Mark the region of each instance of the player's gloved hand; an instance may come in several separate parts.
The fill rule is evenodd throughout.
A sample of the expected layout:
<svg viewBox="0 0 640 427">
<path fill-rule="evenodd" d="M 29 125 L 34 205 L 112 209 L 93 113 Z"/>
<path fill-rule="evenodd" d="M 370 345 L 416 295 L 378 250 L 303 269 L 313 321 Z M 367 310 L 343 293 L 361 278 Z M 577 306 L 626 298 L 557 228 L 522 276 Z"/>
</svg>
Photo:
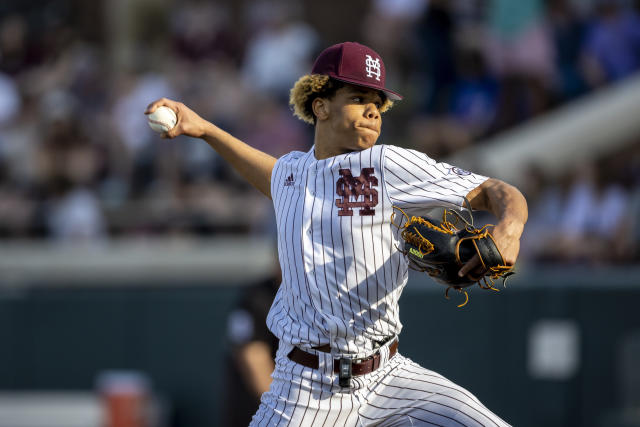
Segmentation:
<svg viewBox="0 0 640 427">
<path fill-rule="evenodd" d="M 513 267 L 519 254 L 520 244 L 520 237 L 522 234 L 523 225 L 520 223 L 500 223 L 496 226 L 488 230 L 502 256 L 506 266 Z M 463 277 L 472 272 L 481 272 L 482 264 L 480 256 L 477 254 L 461 268 L 458 276 Z"/>
<path fill-rule="evenodd" d="M 205 133 L 208 126 L 211 126 L 211 123 L 202 118 L 196 113 L 184 104 L 167 98 L 161 98 L 149 104 L 144 113 L 149 114 L 155 111 L 158 107 L 163 106 L 170 108 L 176 113 L 177 119 L 177 123 L 173 128 L 160 135 L 164 138 L 174 138 L 180 135 L 184 135 L 196 138 L 201 138 Z"/>
<path fill-rule="evenodd" d="M 425 272 L 437 281 L 447 286 L 447 292 L 452 288 L 459 290 L 477 283 L 481 288 L 497 290 L 493 285 L 497 279 L 507 277 L 513 274 L 513 261 L 508 263 L 501 251 L 495 238 L 486 226 L 479 229 L 473 226 L 472 221 L 468 221 L 460 214 L 455 211 L 445 209 L 441 220 L 425 217 L 409 217 L 405 214 L 406 221 L 402 227 L 401 237 L 405 240 L 404 252 L 408 259 L 409 267 L 415 270 Z M 496 227 L 500 241 L 509 252 L 509 259 L 514 261 L 519 249 L 519 239 L 514 239 L 508 226 Z"/>
</svg>

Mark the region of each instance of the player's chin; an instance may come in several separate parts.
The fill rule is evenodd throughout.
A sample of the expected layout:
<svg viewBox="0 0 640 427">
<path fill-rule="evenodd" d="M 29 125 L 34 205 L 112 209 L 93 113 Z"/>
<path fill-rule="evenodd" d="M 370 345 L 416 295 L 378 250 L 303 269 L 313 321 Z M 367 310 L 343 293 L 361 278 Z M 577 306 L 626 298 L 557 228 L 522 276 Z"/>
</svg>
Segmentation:
<svg viewBox="0 0 640 427">
<path fill-rule="evenodd" d="M 359 135 L 358 140 L 358 149 L 360 150 L 364 150 L 373 147 L 376 143 L 379 135 L 373 132 L 368 132 L 367 134 L 363 134 Z"/>
</svg>

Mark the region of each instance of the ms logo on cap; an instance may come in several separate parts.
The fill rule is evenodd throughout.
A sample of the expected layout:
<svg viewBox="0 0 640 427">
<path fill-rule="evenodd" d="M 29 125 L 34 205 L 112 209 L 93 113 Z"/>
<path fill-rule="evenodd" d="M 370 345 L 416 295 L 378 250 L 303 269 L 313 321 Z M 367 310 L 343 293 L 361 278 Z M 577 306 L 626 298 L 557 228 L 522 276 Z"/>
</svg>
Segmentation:
<svg viewBox="0 0 640 427">
<path fill-rule="evenodd" d="M 381 71 L 380 60 L 379 58 L 373 59 L 372 56 L 367 54 L 365 62 L 367 77 L 371 78 L 375 76 L 376 80 L 380 81 Z"/>
</svg>

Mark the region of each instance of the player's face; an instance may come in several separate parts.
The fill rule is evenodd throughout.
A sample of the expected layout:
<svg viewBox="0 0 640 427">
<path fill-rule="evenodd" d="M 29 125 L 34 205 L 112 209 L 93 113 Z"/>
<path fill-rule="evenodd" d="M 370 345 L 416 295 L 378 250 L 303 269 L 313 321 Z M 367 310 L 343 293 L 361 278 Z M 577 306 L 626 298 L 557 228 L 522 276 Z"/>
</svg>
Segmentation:
<svg viewBox="0 0 640 427">
<path fill-rule="evenodd" d="M 376 143 L 381 131 L 381 114 L 379 110 L 384 103 L 378 91 L 354 85 L 348 85 L 339 89 L 329 103 L 329 113 L 327 121 L 333 135 L 332 142 L 338 150 L 342 152 L 359 151 L 372 147 Z"/>
</svg>

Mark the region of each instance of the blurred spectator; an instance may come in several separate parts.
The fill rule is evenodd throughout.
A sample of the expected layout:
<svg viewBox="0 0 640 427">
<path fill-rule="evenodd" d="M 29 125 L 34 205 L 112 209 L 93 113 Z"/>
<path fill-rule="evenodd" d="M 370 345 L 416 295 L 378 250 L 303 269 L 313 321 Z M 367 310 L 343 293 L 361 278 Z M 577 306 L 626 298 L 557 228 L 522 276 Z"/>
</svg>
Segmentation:
<svg viewBox="0 0 640 427">
<path fill-rule="evenodd" d="M 524 173 L 524 185 L 521 189 L 527 200 L 529 207 L 529 218 L 521 240 L 521 258 L 527 260 L 533 260 L 545 262 L 556 257 L 554 250 L 561 233 L 560 220 L 563 214 L 565 189 L 563 183 L 554 182 L 538 167 L 531 164 Z"/>
<path fill-rule="evenodd" d="M 567 195 L 566 202 L 563 207 L 561 216 L 559 219 L 560 229 L 565 242 L 567 252 L 573 253 L 586 248 L 582 247 L 580 240 L 586 236 L 588 230 L 593 227 L 598 206 L 597 200 L 596 173 L 594 165 L 586 163 L 577 169 Z"/>
<path fill-rule="evenodd" d="M 630 202 L 629 195 L 621 185 L 617 183 L 609 183 L 602 191 L 598 212 L 599 214 L 594 225 L 594 230 L 599 242 L 605 246 L 601 251 L 603 261 L 627 261 L 629 254 L 625 253 L 627 241 L 625 237 L 629 230 L 627 220 L 627 215 L 629 211 Z"/>
<path fill-rule="evenodd" d="M 38 147 L 41 137 L 38 118 L 38 110 L 34 100 L 28 100 L 22 107 L 17 116 L 0 128 L 0 162 L 4 170 L 0 179 L 0 186 L 4 183 L 11 183 L 14 190 L 26 197 L 31 197 L 30 191 L 37 180 L 38 164 Z"/>
<path fill-rule="evenodd" d="M 231 427 L 247 426 L 259 405 L 261 395 L 268 390 L 271 382 L 271 374 L 275 366 L 275 355 L 278 345 L 278 340 L 266 327 L 266 318 L 280 283 L 280 276 L 267 279 L 250 287 L 244 291 L 238 306 L 229 316 L 227 326 L 227 337 L 231 345 L 231 351 L 228 357 L 228 367 L 225 371 L 225 396 L 229 399 L 225 404 L 225 425 Z"/>
<path fill-rule="evenodd" d="M 170 15 L 175 53 L 180 56 L 192 61 L 211 60 L 231 60 L 239 64 L 241 48 L 238 38 L 239 34 L 235 32 L 232 24 L 231 13 L 227 6 L 215 2 L 193 1 L 180 2 L 180 7 Z"/>
<path fill-rule="evenodd" d="M 10 75 L 16 75 L 26 70 L 28 67 L 33 66 L 36 61 L 32 47 L 29 43 L 28 38 L 28 25 L 24 17 L 18 14 L 12 14 L 0 18 L 0 70 Z"/>
<path fill-rule="evenodd" d="M 566 100 L 581 94 L 586 90 L 586 83 L 580 65 L 585 29 L 585 24 L 576 10 L 570 0 L 549 0 L 548 5 L 548 23 L 551 29 L 554 44 L 556 73 L 554 81 L 554 89 L 560 101 Z"/>
<path fill-rule="evenodd" d="M 420 58 L 421 54 L 415 55 L 418 50 L 414 38 L 414 28 L 417 22 L 424 13 L 428 4 L 428 0 L 372 0 L 370 8 L 362 21 L 362 34 L 365 44 L 369 46 L 375 46 L 375 50 L 385 59 L 385 65 L 388 73 L 386 77 L 389 86 L 400 88 L 406 84 L 412 69 Z"/>
<path fill-rule="evenodd" d="M 21 107 L 21 98 L 16 84 L 10 77 L 0 72 L 0 129 L 7 123 L 14 119 L 20 111 Z"/>
<path fill-rule="evenodd" d="M 471 48 L 458 50 L 456 61 L 456 67 L 458 79 L 453 87 L 449 112 L 458 125 L 462 125 L 470 135 L 473 140 L 485 135 L 495 120 L 498 106 L 498 99 L 499 87 L 497 81 L 487 70 L 483 55 L 479 50 Z"/>
<path fill-rule="evenodd" d="M 288 99 L 289 91 L 297 79 L 308 72 L 311 68 L 311 58 L 316 48 L 318 37 L 313 28 L 304 22 L 295 19 L 293 3 L 284 2 L 271 3 L 271 9 L 264 26 L 248 42 L 242 71 L 245 80 L 248 85 L 258 90 L 277 97 L 280 101 Z"/>
<path fill-rule="evenodd" d="M 426 113 L 437 115 L 445 112 L 449 104 L 448 100 L 453 86 L 456 80 L 455 65 L 455 56 L 454 37 L 455 25 L 450 2 L 441 0 L 430 1 L 422 17 L 417 23 L 418 56 L 414 57 L 416 65 L 420 67 L 420 76 L 424 83 L 425 92 L 423 100 L 419 101 L 419 105 L 424 105 L 423 109 Z"/>
<path fill-rule="evenodd" d="M 635 251 L 635 247 L 639 241 L 636 227 L 639 214 L 638 207 L 634 199 L 638 189 L 640 171 L 638 167 L 640 159 L 640 144 L 636 143 L 615 153 L 603 162 L 600 168 L 601 180 L 607 183 L 603 198 L 600 226 L 610 241 L 610 262 L 633 262 L 640 259 Z"/>
<path fill-rule="evenodd" d="M 610 81 L 616 81 L 629 75 L 640 67 L 640 16 L 633 10 L 622 6 L 618 0 L 600 0 L 597 5 L 595 15 L 589 24 L 584 47 L 584 66 L 588 82 L 594 87 Z"/>
<path fill-rule="evenodd" d="M 496 129 L 501 130 L 523 121 L 546 110 L 549 104 L 549 95 L 548 90 L 554 74 L 553 59 L 554 55 L 551 35 L 543 20 L 543 0 L 526 0 L 515 2 L 508 0 L 496 0 L 489 3 L 488 35 L 487 52 L 490 67 L 502 81 L 498 114 L 496 122 Z"/>
<path fill-rule="evenodd" d="M 28 237 L 33 230 L 36 220 L 37 210 L 37 206 L 33 199 L 32 194 L 17 181 L 8 176 L 9 172 L 7 165 L 4 161 L 0 160 L 0 237 Z"/>
<path fill-rule="evenodd" d="M 81 188 L 75 188 L 63 192 L 59 197 L 52 200 L 48 209 L 47 221 L 50 232 L 55 241 L 63 243 L 97 243 L 105 237 L 105 223 L 97 200 L 92 192 Z"/>
<path fill-rule="evenodd" d="M 506 0 L 496 0 L 489 3 L 488 33 L 489 37 L 488 53 L 491 66 L 500 76 L 517 75 L 530 77 L 544 81 L 549 79 L 553 72 L 552 62 L 553 56 L 553 51 L 549 34 L 544 24 L 544 2 L 540 0 L 525 0 L 517 2 Z"/>
</svg>

